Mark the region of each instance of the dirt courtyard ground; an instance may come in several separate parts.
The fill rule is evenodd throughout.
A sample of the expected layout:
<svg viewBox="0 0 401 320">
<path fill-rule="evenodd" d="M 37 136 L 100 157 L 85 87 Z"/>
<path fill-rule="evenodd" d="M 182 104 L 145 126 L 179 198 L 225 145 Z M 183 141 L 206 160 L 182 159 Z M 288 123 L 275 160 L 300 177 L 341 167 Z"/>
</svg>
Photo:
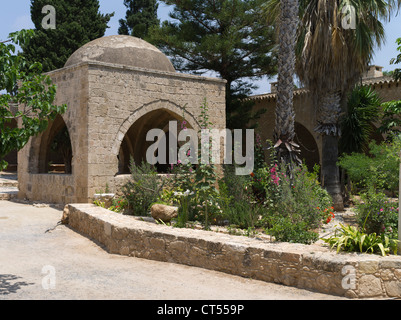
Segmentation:
<svg viewBox="0 0 401 320">
<path fill-rule="evenodd" d="M 108 254 L 104 249 L 94 242 L 63 225 L 58 225 L 63 211 L 50 207 L 36 206 L 14 202 L 0 201 L 0 300 L 146 300 L 302 300 L 323 300 L 342 299 L 337 297 L 239 277 L 193 267 Z"/>
</svg>

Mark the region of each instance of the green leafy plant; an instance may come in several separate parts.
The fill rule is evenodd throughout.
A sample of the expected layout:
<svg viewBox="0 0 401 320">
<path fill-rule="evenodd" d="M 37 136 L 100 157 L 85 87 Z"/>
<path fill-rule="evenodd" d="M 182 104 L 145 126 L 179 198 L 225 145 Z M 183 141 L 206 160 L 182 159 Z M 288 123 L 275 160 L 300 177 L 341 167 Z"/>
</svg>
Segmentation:
<svg viewBox="0 0 401 320">
<path fill-rule="evenodd" d="M 256 170 L 251 176 L 250 186 L 260 206 L 264 206 L 265 210 L 262 214 L 258 224 L 265 228 L 265 232 L 275 237 L 276 241 L 297 242 L 309 244 L 316 241 L 318 237 L 316 230 L 324 223 L 330 222 L 334 215 L 332 211 L 332 201 L 327 191 L 322 188 L 319 183 L 318 178 L 319 167 L 317 165 L 313 172 L 309 172 L 305 165 L 292 167 L 288 167 L 283 164 L 279 165 L 274 160 L 274 153 L 272 153 L 272 163 Z"/>
<path fill-rule="evenodd" d="M 311 230 L 307 222 L 303 221 L 301 217 L 293 215 L 288 216 L 273 215 L 270 220 L 271 226 L 265 232 L 275 237 L 276 241 L 297 243 L 310 244 L 316 242 L 318 239 L 318 233 Z"/>
<path fill-rule="evenodd" d="M 401 63 L 401 38 L 398 38 L 396 41 L 397 45 L 398 45 L 397 49 L 400 53 L 398 54 L 396 58 L 391 59 L 390 64 L 397 64 Z M 401 80 L 401 68 L 396 68 L 394 71 L 393 76 L 395 80 Z"/>
<path fill-rule="evenodd" d="M 121 197 L 120 198 L 114 199 L 113 198 L 112 204 L 108 209 L 114 212 L 120 213 L 124 213 L 128 207 L 128 202 L 125 198 Z"/>
<path fill-rule="evenodd" d="M 377 192 L 371 188 L 367 192 L 361 194 L 361 200 L 355 207 L 357 223 L 361 230 L 367 233 L 385 234 L 396 239 L 398 231 L 398 202 L 391 201 L 383 192 Z"/>
<path fill-rule="evenodd" d="M 371 186 L 376 189 L 383 190 L 383 189 L 388 190 L 395 194 L 398 192 L 399 181 L 399 169 L 400 163 L 399 152 L 401 149 L 401 137 L 394 137 L 393 141 L 389 142 L 384 142 L 378 145 L 374 142 L 369 143 L 369 154 L 367 155 L 363 153 L 353 153 L 349 155 L 345 155 L 340 158 L 338 163 L 340 167 L 346 169 L 351 181 L 358 187 L 366 191 Z"/>
<path fill-rule="evenodd" d="M 192 163 L 182 163 L 180 162 L 173 166 L 172 172 L 174 175 L 171 182 L 172 188 L 175 190 L 187 190 L 194 194 L 188 204 L 188 218 L 203 221 L 205 229 L 208 229 L 211 221 L 216 220 L 215 214 L 219 212 L 219 203 L 218 205 L 219 192 L 216 187 L 218 183 L 215 165 L 214 167 L 213 163 L 203 163 L 201 159 L 199 154 L 198 164 L 194 166 Z M 201 129 L 207 129 L 213 124 L 209 121 L 208 106 L 206 99 L 200 107 L 201 111 L 199 122 Z M 208 152 L 210 152 L 210 141 L 206 141 L 202 146 Z M 173 199 L 173 202 L 180 202 L 180 199 Z M 182 123 L 186 122 L 184 119 Z"/>
<path fill-rule="evenodd" d="M 332 200 L 328 193 L 320 185 L 317 179 L 318 166 L 315 168 L 316 172 L 310 173 L 305 165 L 293 168 L 290 173 L 292 180 L 289 175 L 288 168 L 275 164 L 261 169 L 254 174 L 253 179 L 257 186 L 257 189 L 263 188 L 265 193 L 263 204 L 269 211 L 271 216 L 279 215 L 287 217 L 295 223 L 299 221 L 304 221 L 310 230 L 318 228 L 323 222 L 327 222 L 329 212 L 325 209 L 330 209 L 332 205 Z"/>
<path fill-rule="evenodd" d="M 151 204 L 159 200 L 164 186 L 167 181 L 159 178 L 156 168 L 148 163 L 144 162 L 138 165 L 131 161 L 130 169 L 131 173 L 131 178 L 127 183 L 122 186 L 121 190 L 128 204 L 128 207 L 133 210 L 133 214 L 137 216 L 144 216 L 149 215 L 149 211 Z"/>
<path fill-rule="evenodd" d="M 381 125 L 379 128 L 379 132 L 383 134 L 387 134 L 390 141 L 391 141 L 394 135 L 399 135 L 401 132 L 399 128 L 401 127 L 401 121 L 400 117 L 401 111 L 401 100 L 395 100 L 386 102 L 381 105 L 382 113 L 380 121 Z"/>
<path fill-rule="evenodd" d="M 174 192 L 174 196 L 178 197 L 180 206 L 179 207 L 177 221 L 178 222 L 174 225 L 177 227 L 186 227 L 186 225 L 188 221 L 188 216 L 189 206 L 191 199 L 191 195 L 192 197 L 194 193 L 188 190 L 184 191 L 186 192 Z"/>
<path fill-rule="evenodd" d="M 243 229 L 254 228 L 260 225 L 260 217 L 264 215 L 266 211 L 266 208 L 258 202 L 251 185 L 251 178 L 247 176 L 235 175 L 235 167 L 231 165 L 225 165 L 223 169 L 224 175 L 219 181 L 219 201 L 221 209 L 221 218 L 227 223 L 231 224 L 231 226 Z"/>
<path fill-rule="evenodd" d="M 19 150 L 23 148 L 29 140 L 31 136 L 35 136 L 47 129 L 49 121 L 54 120 L 58 114 L 62 114 L 68 109 L 66 105 L 59 106 L 53 105 L 56 95 L 56 87 L 49 76 L 42 73 L 43 69 L 41 63 L 30 63 L 21 55 L 16 53 L 16 46 L 29 46 L 35 33 L 34 30 L 22 30 L 9 35 L 10 40 L 0 43 L 0 90 L 3 94 L 0 94 L 0 171 L 7 168 L 8 164 L 3 158 L 8 154 L 14 150 Z M 10 127 L 8 124 L 19 119 L 19 127 Z M 20 105 L 17 111 L 13 110 L 14 105 Z"/>
<path fill-rule="evenodd" d="M 100 207 L 105 208 L 105 202 L 103 202 L 99 200 L 94 200 L 94 202 L 93 202 L 95 205 Z"/>
<path fill-rule="evenodd" d="M 385 235 L 378 235 L 374 232 L 369 234 L 362 232 L 357 228 L 353 226 L 345 226 L 340 223 L 340 230 L 336 230 L 335 235 L 329 238 L 323 238 L 322 240 L 328 244 L 332 250 L 335 246 L 337 249 L 337 253 L 341 251 L 367 253 L 379 253 L 384 256 L 390 253 L 397 253 L 398 240 L 392 239 Z"/>
<path fill-rule="evenodd" d="M 381 101 L 379 96 L 371 87 L 365 86 L 356 86 L 351 92 L 348 98 L 347 110 L 341 120 L 341 136 L 339 142 L 339 148 L 340 154 L 345 153 L 349 154 L 353 152 L 359 152 L 366 151 L 367 149 L 370 137 L 374 130 L 372 124 L 377 118 Z"/>
</svg>

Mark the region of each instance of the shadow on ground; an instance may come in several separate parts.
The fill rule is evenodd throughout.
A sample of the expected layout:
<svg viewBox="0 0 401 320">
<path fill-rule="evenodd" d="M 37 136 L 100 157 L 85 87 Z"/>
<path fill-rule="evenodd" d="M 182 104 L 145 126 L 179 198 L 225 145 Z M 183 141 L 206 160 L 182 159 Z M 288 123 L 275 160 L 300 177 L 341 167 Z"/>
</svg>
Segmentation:
<svg viewBox="0 0 401 320">
<path fill-rule="evenodd" d="M 14 275 L 8 274 L 0 274 L 0 295 L 8 295 L 12 293 L 16 293 L 19 290 L 24 286 L 34 285 L 32 284 L 34 283 L 29 283 L 22 281 L 16 281 L 23 278 Z"/>
</svg>

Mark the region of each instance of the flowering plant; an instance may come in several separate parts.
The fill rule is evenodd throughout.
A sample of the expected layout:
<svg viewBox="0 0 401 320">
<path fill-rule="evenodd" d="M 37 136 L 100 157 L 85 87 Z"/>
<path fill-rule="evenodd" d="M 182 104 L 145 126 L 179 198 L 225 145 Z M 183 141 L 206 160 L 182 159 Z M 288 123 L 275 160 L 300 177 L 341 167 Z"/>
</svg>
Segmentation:
<svg viewBox="0 0 401 320">
<path fill-rule="evenodd" d="M 325 208 L 325 209 L 321 211 L 322 219 L 325 224 L 327 224 L 331 222 L 331 220 L 335 218 L 335 214 L 333 213 L 334 207 L 328 207 L 330 208 Z M 317 210 L 321 210 L 318 206 L 317 209 Z"/>
<path fill-rule="evenodd" d="M 107 208 L 110 210 L 119 213 L 123 212 L 127 209 L 128 205 L 128 201 L 126 199 L 122 198 L 117 198 L 119 199 L 114 199 L 111 207 Z"/>
<path fill-rule="evenodd" d="M 398 220 L 398 201 L 392 201 L 383 193 L 371 189 L 361 195 L 361 201 L 356 206 L 356 211 L 357 223 L 362 230 L 367 233 L 385 234 L 395 238 L 397 237 Z"/>
</svg>

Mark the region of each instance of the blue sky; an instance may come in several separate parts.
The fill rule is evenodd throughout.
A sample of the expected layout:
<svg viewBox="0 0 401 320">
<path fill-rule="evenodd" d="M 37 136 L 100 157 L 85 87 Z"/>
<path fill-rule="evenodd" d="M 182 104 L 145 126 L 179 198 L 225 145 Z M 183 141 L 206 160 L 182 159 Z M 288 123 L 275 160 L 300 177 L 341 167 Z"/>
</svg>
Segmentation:
<svg viewBox="0 0 401 320">
<path fill-rule="evenodd" d="M 34 28 L 30 18 L 30 0 L 21 0 L 7 1 L 3 0 L 0 15 L 0 40 L 5 40 L 10 32 L 26 29 Z M 393 16 L 390 22 L 385 23 L 386 37 L 386 43 L 381 49 L 377 49 L 372 63 L 384 67 L 384 70 L 393 70 L 397 67 L 388 62 L 399 53 L 397 50 L 396 39 L 401 37 L 401 12 L 397 16 Z M 125 17 L 126 8 L 123 3 L 123 0 L 100 0 L 100 12 L 107 13 L 115 12 L 114 16 L 109 23 L 110 28 L 106 30 L 106 35 L 112 35 L 117 34 L 119 25 L 119 19 Z M 264 79 L 256 83 L 260 88 L 254 92 L 254 94 L 267 93 L 270 89 L 269 82 L 274 80 Z M 165 21 L 168 17 L 169 7 L 162 4 L 159 7 L 159 18 Z"/>
</svg>

